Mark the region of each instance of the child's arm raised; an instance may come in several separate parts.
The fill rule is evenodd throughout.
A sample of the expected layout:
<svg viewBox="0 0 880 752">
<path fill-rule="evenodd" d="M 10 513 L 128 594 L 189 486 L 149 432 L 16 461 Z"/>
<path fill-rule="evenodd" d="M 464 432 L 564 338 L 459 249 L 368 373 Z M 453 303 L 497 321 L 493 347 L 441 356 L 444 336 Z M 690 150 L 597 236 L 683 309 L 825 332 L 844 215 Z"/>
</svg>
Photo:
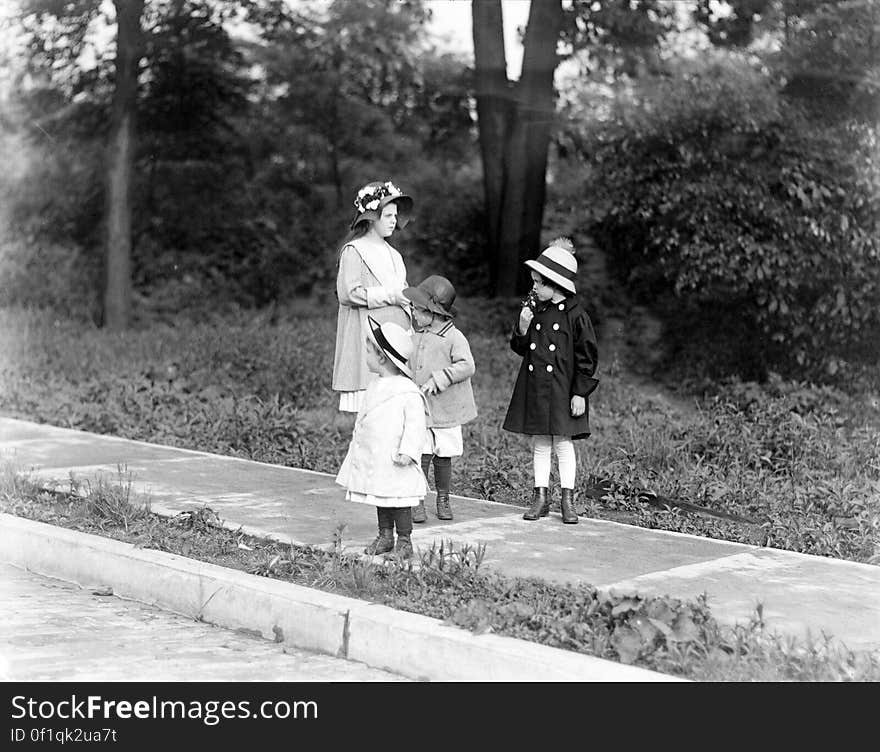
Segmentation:
<svg viewBox="0 0 880 752">
<path fill-rule="evenodd" d="M 510 341 L 511 349 L 520 356 L 525 356 L 528 351 L 529 340 L 528 339 L 528 332 L 534 315 L 530 307 L 524 305 L 521 310 L 516 324 L 514 325 Z"/>
</svg>

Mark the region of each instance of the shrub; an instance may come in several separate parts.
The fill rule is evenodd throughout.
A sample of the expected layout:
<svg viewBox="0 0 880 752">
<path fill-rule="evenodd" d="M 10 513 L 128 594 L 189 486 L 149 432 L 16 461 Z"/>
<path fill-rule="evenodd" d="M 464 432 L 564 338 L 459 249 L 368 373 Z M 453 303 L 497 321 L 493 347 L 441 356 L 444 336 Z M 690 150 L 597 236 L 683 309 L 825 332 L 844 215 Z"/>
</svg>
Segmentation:
<svg viewBox="0 0 880 752">
<path fill-rule="evenodd" d="M 684 76 L 652 83 L 634 98 L 617 101 L 614 120 L 594 133 L 600 190 L 607 196 L 607 211 L 594 226 L 597 239 L 616 262 L 616 269 L 643 299 L 652 301 L 668 292 L 678 297 L 677 321 L 706 319 L 709 323 L 698 347 L 711 350 L 714 343 L 732 352 L 724 365 L 745 376 L 761 376 L 764 362 L 786 373 L 835 375 L 851 359 L 871 358 L 880 327 L 880 174 L 876 160 L 877 128 L 850 122 L 827 129 L 807 121 L 778 98 L 770 81 L 743 64 L 723 60 Z"/>
<path fill-rule="evenodd" d="M 14 239 L 0 238 L 0 306 L 20 306 L 51 310 L 55 315 L 83 321 L 94 320 L 99 306 L 100 270 L 97 254 L 72 244 L 64 245 L 45 239 L 19 237 Z"/>
</svg>

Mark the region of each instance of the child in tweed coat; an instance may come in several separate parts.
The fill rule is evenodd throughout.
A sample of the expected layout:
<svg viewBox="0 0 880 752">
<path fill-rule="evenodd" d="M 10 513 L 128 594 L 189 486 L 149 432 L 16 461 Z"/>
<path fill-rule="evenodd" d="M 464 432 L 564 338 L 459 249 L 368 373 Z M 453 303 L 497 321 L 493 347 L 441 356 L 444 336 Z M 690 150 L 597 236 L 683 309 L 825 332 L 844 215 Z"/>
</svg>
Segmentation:
<svg viewBox="0 0 880 752">
<path fill-rule="evenodd" d="M 463 454 L 462 425 L 474 419 L 477 414 L 471 382 L 475 369 L 474 361 L 467 339 L 453 324 L 455 289 L 447 278 L 432 274 L 416 287 L 407 287 L 403 292 L 412 303 L 413 333 L 413 351 L 409 361 L 415 380 L 427 399 L 428 411 L 427 428 L 421 460 L 426 479 L 433 460 L 436 495 L 436 509 L 438 520 L 452 520 L 453 514 L 449 500 L 452 458 Z M 427 520 L 423 499 L 413 512 L 413 522 L 420 523 Z"/>
</svg>

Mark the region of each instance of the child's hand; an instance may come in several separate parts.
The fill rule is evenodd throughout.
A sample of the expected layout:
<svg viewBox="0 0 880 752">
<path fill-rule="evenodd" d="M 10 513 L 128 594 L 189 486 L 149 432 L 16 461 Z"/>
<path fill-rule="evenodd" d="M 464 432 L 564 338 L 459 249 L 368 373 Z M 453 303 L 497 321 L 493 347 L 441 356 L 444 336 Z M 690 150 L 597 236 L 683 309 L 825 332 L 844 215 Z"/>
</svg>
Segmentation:
<svg viewBox="0 0 880 752">
<path fill-rule="evenodd" d="M 586 401 L 584 397 L 576 395 L 571 398 L 570 408 L 572 417 L 580 417 L 585 413 L 586 407 Z"/>
<path fill-rule="evenodd" d="M 522 307 L 519 318 L 519 332 L 523 335 L 526 333 L 531 322 L 535 315 L 529 307 Z"/>
<path fill-rule="evenodd" d="M 440 390 L 433 377 L 429 377 L 429 378 L 421 387 L 421 391 L 425 394 L 433 395 L 438 394 Z"/>
<path fill-rule="evenodd" d="M 406 466 L 415 462 L 412 458 L 406 455 L 397 453 L 393 458 L 394 464 L 401 466 Z"/>
</svg>

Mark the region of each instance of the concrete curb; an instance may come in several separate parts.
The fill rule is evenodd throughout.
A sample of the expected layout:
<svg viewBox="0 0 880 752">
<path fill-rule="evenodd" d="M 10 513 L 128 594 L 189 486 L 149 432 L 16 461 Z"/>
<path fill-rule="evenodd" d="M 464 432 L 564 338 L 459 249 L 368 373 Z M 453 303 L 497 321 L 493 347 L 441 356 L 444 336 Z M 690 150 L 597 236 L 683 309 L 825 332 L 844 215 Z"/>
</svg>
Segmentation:
<svg viewBox="0 0 880 752">
<path fill-rule="evenodd" d="M 115 594 L 166 609 L 225 628 L 251 632 L 280 643 L 353 660 L 418 680 L 453 681 L 683 681 L 674 677 L 581 654 L 496 635 L 477 635 L 430 618 L 351 598 L 257 576 L 159 551 L 140 549 L 126 543 L 0 513 L 0 558 L 10 564 L 87 587 L 110 586 Z"/>
</svg>

